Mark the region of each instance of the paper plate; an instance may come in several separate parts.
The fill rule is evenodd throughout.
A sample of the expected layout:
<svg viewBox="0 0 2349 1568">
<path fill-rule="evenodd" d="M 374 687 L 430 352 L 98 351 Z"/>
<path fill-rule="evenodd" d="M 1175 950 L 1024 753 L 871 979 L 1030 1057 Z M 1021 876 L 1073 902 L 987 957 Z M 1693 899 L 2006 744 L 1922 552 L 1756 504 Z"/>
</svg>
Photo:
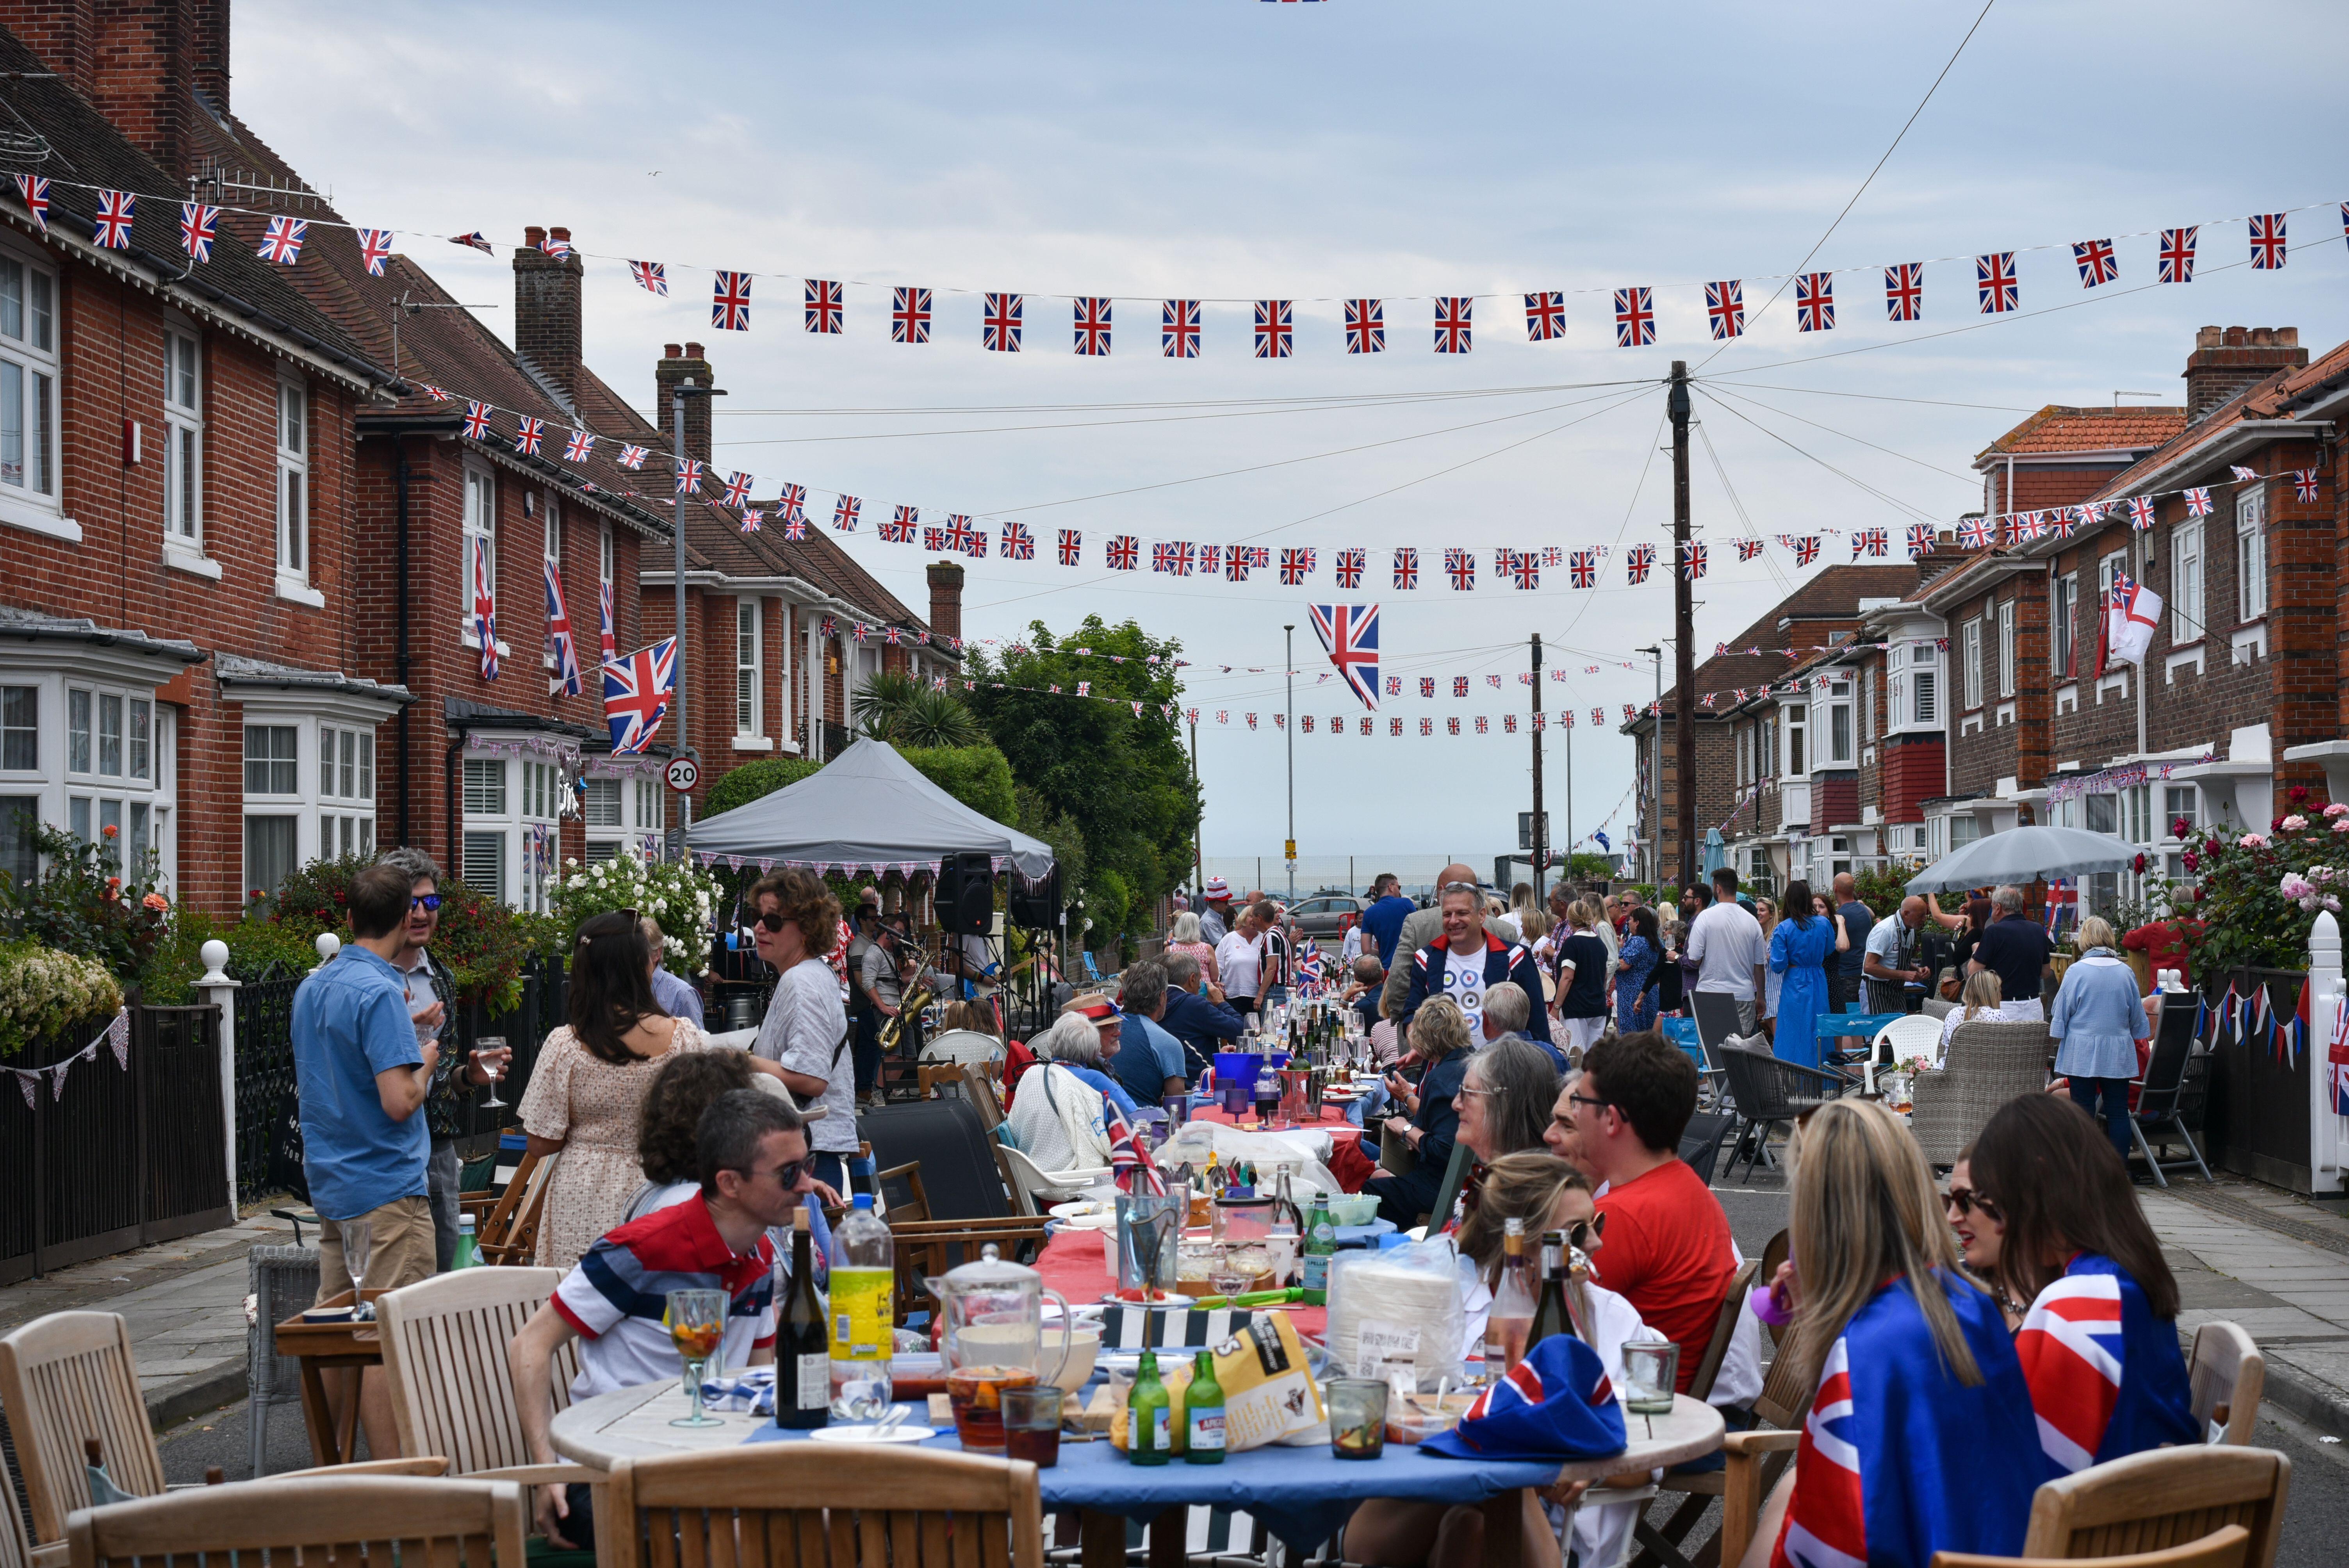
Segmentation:
<svg viewBox="0 0 2349 1568">
<path fill-rule="evenodd" d="M 1108 1214 L 1113 1219 L 1115 1211 L 1112 1205 L 1093 1200 L 1078 1200 L 1053 1204 L 1046 1211 L 1051 1217 L 1066 1220 L 1073 1220 L 1099 1214 Z"/>
<path fill-rule="evenodd" d="M 874 1427 L 869 1424 L 841 1427 L 830 1426 L 812 1429 L 806 1434 L 811 1440 L 835 1443 L 907 1443 L 919 1442 L 938 1434 L 932 1427 L 906 1423 L 898 1425 L 876 1438 Z"/>
</svg>

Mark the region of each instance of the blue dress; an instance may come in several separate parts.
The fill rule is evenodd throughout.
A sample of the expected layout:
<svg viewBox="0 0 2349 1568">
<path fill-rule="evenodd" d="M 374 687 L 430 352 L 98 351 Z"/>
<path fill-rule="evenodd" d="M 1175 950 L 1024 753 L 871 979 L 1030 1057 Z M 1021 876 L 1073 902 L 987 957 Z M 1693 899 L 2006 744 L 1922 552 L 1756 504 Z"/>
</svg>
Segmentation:
<svg viewBox="0 0 2349 1568">
<path fill-rule="evenodd" d="M 1816 1015 L 1829 1009 L 1829 995 L 1823 963 L 1834 948 L 1835 933 L 1832 922 L 1814 915 L 1804 924 L 1790 917 L 1780 920 L 1772 932 L 1768 969 L 1785 976 L 1781 988 L 1774 1049 L 1779 1058 L 1816 1068 L 1821 1065 L 1815 1028 Z"/>
<path fill-rule="evenodd" d="M 1634 1032 L 1651 1026 L 1655 1010 L 1641 1004 L 1641 995 L 1659 958 L 1655 947 L 1642 936 L 1633 934 L 1623 940 L 1619 956 L 1630 967 L 1618 971 L 1615 976 L 1615 995 L 1619 1028 L 1624 1032 Z"/>
</svg>

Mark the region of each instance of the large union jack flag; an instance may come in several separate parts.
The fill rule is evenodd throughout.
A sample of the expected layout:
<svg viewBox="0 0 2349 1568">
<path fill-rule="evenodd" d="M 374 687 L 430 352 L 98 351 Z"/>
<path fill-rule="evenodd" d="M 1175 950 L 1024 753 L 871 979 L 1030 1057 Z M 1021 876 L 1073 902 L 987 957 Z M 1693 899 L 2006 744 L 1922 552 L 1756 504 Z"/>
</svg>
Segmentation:
<svg viewBox="0 0 2349 1568">
<path fill-rule="evenodd" d="M 1385 346 L 1382 300 L 1360 298 L 1347 300 L 1344 304 L 1346 352 L 1350 355 L 1381 353 Z"/>
<path fill-rule="evenodd" d="M 1617 289 L 1614 294 L 1615 315 L 1619 346 L 1651 346 L 1655 340 L 1652 289 L 1644 286 Z"/>
<path fill-rule="evenodd" d="M 1399 547 L 1392 552 L 1392 576 L 1394 588 L 1399 591 L 1410 591 L 1417 589 L 1420 569 L 1419 552 L 1416 547 Z"/>
<path fill-rule="evenodd" d="M 1316 604 L 1309 606 L 1309 616 L 1315 632 L 1343 680 L 1368 709 L 1378 707 L 1379 646 L 1379 609 L 1378 605 Z"/>
<path fill-rule="evenodd" d="M 494 596 L 489 565 L 491 542 L 487 535 L 475 535 L 473 541 L 472 562 L 472 601 L 471 622 L 479 649 L 481 679 L 494 682 L 499 675 Z"/>
<path fill-rule="evenodd" d="M 657 262 L 633 261 L 627 263 L 633 279 L 641 288 L 657 296 L 667 297 L 669 292 L 664 263 Z"/>
<path fill-rule="evenodd" d="M 1741 280 L 1724 280 L 1706 284 L 1706 303 L 1712 337 L 1715 342 L 1737 338 L 1744 332 L 1745 312 L 1743 301 Z"/>
<path fill-rule="evenodd" d="M 1292 302 L 1286 300 L 1260 300 L 1256 302 L 1254 315 L 1254 357 L 1281 359 L 1290 356 L 1293 345 L 1293 323 Z"/>
<path fill-rule="evenodd" d="M 1105 356 L 1110 354 L 1112 342 L 1112 299 L 1107 296 L 1077 296 L 1073 304 L 1074 353 L 1086 356 Z"/>
<path fill-rule="evenodd" d="M 1336 552 L 1334 570 L 1338 587 L 1348 590 L 1360 589 L 1366 569 L 1367 551 L 1360 548 L 1342 548 Z"/>
<path fill-rule="evenodd" d="M 2254 270 L 2279 270 L 2286 263 L 2286 213 L 2276 213 L 2252 215 L 2248 222 L 2251 264 Z"/>
<path fill-rule="evenodd" d="M 549 695 L 561 694 L 575 696 L 581 695 L 581 676 L 575 642 L 560 579 L 558 563 L 554 559 L 543 557 L 548 622 L 547 639 L 557 664 L 549 682 Z"/>
<path fill-rule="evenodd" d="M 719 270 L 715 275 L 711 310 L 711 321 L 714 327 L 723 330 L 747 331 L 750 324 L 752 274 L 747 272 Z"/>
<path fill-rule="evenodd" d="M 1071 529 L 1057 530 L 1057 550 L 1059 563 L 1063 566 L 1073 567 L 1081 564 L 1082 531 Z"/>
<path fill-rule="evenodd" d="M 927 288 L 901 286 L 894 289 L 891 316 L 891 337 L 893 342 L 904 344 L 926 344 L 929 342 L 933 306 L 933 291 Z"/>
<path fill-rule="evenodd" d="M 1647 582 L 1655 562 L 1656 552 L 1654 545 L 1642 543 L 1631 547 L 1627 553 L 1627 583 L 1631 585 L 1639 585 Z"/>
<path fill-rule="evenodd" d="M 1835 323 L 1831 273 L 1819 272 L 1797 275 L 1795 296 L 1798 330 L 1806 332 L 1832 330 Z"/>
<path fill-rule="evenodd" d="M 1692 542 L 1687 545 L 1682 561 L 1682 575 L 1692 582 L 1704 577 L 1708 563 L 1708 547 L 1702 542 Z"/>
<path fill-rule="evenodd" d="M 2018 305 L 2019 287 L 2015 273 L 2013 253 L 1994 253 L 1977 255 L 1977 284 L 1981 314 L 2001 314 L 2014 311 Z"/>
<path fill-rule="evenodd" d="M 1035 541 L 1031 531 L 1024 524 L 1009 521 L 1002 525 L 1000 553 L 1007 559 L 1022 562 L 1032 561 L 1035 555 Z"/>
<path fill-rule="evenodd" d="M 984 349 L 996 352 L 1019 352 L 1025 296 L 1009 293 L 988 293 L 984 295 L 982 320 Z"/>
<path fill-rule="evenodd" d="M 183 251 L 194 263 L 209 263 L 216 238 L 220 209 L 216 206 L 191 201 L 182 203 L 180 227 Z"/>
<path fill-rule="evenodd" d="M 1921 317 L 1922 262 L 1888 266 L 1885 270 L 1885 290 L 1888 318 L 1895 322 L 1915 322 Z"/>
<path fill-rule="evenodd" d="M 94 222 L 93 243 L 102 248 L 127 249 L 130 243 L 137 197 L 133 192 L 102 189 L 98 194 L 98 209 Z"/>
<path fill-rule="evenodd" d="M 843 330 L 844 309 L 844 290 L 838 281 L 809 279 L 804 282 L 805 330 L 812 334 L 839 335 Z"/>
<path fill-rule="evenodd" d="M 2165 284 L 2184 284 L 2192 282 L 2199 235 L 2199 225 L 2161 230 L 2158 252 L 2158 282 Z"/>
<path fill-rule="evenodd" d="M 862 498 L 841 493 L 836 500 L 833 525 L 838 531 L 852 532 L 857 530 L 861 518 Z"/>
<path fill-rule="evenodd" d="M 1537 342 L 1547 341 L 1562 337 L 1565 331 L 1563 291 L 1544 291 L 1526 294 L 1524 297 L 1529 340 Z"/>
<path fill-rule="evenodd" d="M 18 174 L 13 177 L 37 232 L 47 232 L 48 192 L 49 181 L 47 178 L 26 174 Z"/>
<path fill-rule="evenodd" d="M 519 416 L 513 449 L 518 453 L 533 456 L 539 455 L 544 434 L 544 419 L 537 417 Z"/>
<path fill-rule="evenodd" d="M 1570 586 L 1578 589 L 1596 588 L 1596 549 L 1586 549 L 1573 552 L 1569 557 Z"/>
<path fill-rule="evenodd" d="M 1446 549 L 1444 558 L 1444 571 L 1455 591 L 1469 591 L 1475 587 L 1475 563 L 1474 551 L 1454 547 Z"/>
<path fill-rule="evenodd" d="M 1318 564 L 1318 551 L 1309 548 L 1284 548 L 1280 551 L 1279 573 L 1284 585 L 1294 586 L 1301 584 Z"/>
<path fill-rule="evenodd" d="M 1434 351 L 1443 354 L 1464 354 L 1471 351 L 1473 296 L 1436 296 L 1434 303 Z"/>
<path fill-rule="evenodd" d="M 1166 357 L 1188 359 L 1198 357 L 1201 345 L 1201 323 L 1200 302 L 1195 299 L 1172 299 L 1162 302 L 1162 355 Z"/>
<path fill-rule="evenodd" d="M 2075 242 L 2071 246 L 2084 287 L 2093 287 L 2114 281 L 2117 275 L 2117 263 L 2113 242 L 2109 238 Z"/>
<path fill-rule="evenodd" d="M 1139 542 L 1134 535 L 1115 535 L 1108 542 L 1105 552 L 1105 563 L 1109 570 L 1132 572 L 1137 569 L 1139 562 Z"/>
<path fill-rule="evenodd" d="M 607 661 L 602 668 L 605 717 L 614 755 L 639 755 L 649 745 L 666 715 L 674 694 L 676 675 L 676 641 L 673 636 L 623 657 Z"/>
<path fill-rule="evenodd" d="M 481 439 L 486 438 L 494 412 L 490 404 L 478 400 L 469 400 L 463 422 L 463 432 L 469 438 Z"/>
<path fill-rule="evenodd" d="M 895 508 L 891 520 L 882 522 L 879 531 L 881 539 L 887 542 L 915 542 L 919 511 L 916 507 L 901 505 Z"/>
</svg>

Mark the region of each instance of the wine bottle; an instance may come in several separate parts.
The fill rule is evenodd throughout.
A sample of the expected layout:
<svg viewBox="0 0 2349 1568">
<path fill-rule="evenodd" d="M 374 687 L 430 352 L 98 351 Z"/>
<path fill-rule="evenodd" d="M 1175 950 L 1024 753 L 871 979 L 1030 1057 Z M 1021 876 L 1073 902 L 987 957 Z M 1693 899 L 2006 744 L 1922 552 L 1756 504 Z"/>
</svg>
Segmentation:
<svg viewBox="0 0 2349 1568">
<path fill-rule="evenodd" d="M 1574 1334 L 1574 1323 L 1567 1304 L 1564 1236 L 1558 1232 L 1543 1232 L 1541 1238 L 1541 1264 L 1543 1274 L 1539 1295 L 1524 1344 L 1524 1354 L 1528 1354 L 1544 1339 L 1554 1334 Z"/>
<path fill-rule="evenodd" d="M 1535 1278 L 1526 1249 L 1522 1220 L 1513 1215 L 1505 1221 L 1503 1262 L 1487 1316 L 1485 1338 L 1485 1377 L 1495 1379 L 1516 1367 L 1526 1351 L 1537 1308 Z"/>
<path fill-rule="evenodd" d="M 830 1334 L 825 1309 L 815 1290 L 810 1211 L 803 1205 L 794 1209 L 791 1275 L 779 1313 L 777 1327 L 775 1424 L 780 1428 L 796 1430 L 826 1426 L 830 1403 Z"/>
</svg>

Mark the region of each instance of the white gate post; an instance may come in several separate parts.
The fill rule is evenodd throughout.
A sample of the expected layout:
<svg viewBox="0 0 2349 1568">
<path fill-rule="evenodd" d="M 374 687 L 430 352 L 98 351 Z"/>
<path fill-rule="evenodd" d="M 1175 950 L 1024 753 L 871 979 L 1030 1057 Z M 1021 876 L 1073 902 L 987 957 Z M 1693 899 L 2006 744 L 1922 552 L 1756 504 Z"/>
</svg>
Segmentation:
<svg viewBox="0 0 2349 1568">
<path fill-rule="evenodd" d="M 2311 1035 L 2306 1043 L 2310 1057 L 2311 1188 L 2313 1192 L 2339 1191 L 2344 1188 L 2341 1123 L 2333 1108 L 2333 1070 L 2329 1047 L 2337 1027 L 2338 1010 L 2344 1001 L 2342 936 L 2339 924 L 2332 912 L 2320 911 L 2315 918 L 2310 938 Z"/>
<path fill-rule="evenodd" d="M 204 943 L 199 954 L 207 970 L 195 985 L 206 1002 L 217 1007 L 221 1090 L 229 1206 L 233 1213 L 239 1203 L 237 1179 L 238 1150 L 235 1092 L 235 994 L 242 986 L 225 972 L 231 952 L 225 943 L 216 939 Z"/>
</svg>

